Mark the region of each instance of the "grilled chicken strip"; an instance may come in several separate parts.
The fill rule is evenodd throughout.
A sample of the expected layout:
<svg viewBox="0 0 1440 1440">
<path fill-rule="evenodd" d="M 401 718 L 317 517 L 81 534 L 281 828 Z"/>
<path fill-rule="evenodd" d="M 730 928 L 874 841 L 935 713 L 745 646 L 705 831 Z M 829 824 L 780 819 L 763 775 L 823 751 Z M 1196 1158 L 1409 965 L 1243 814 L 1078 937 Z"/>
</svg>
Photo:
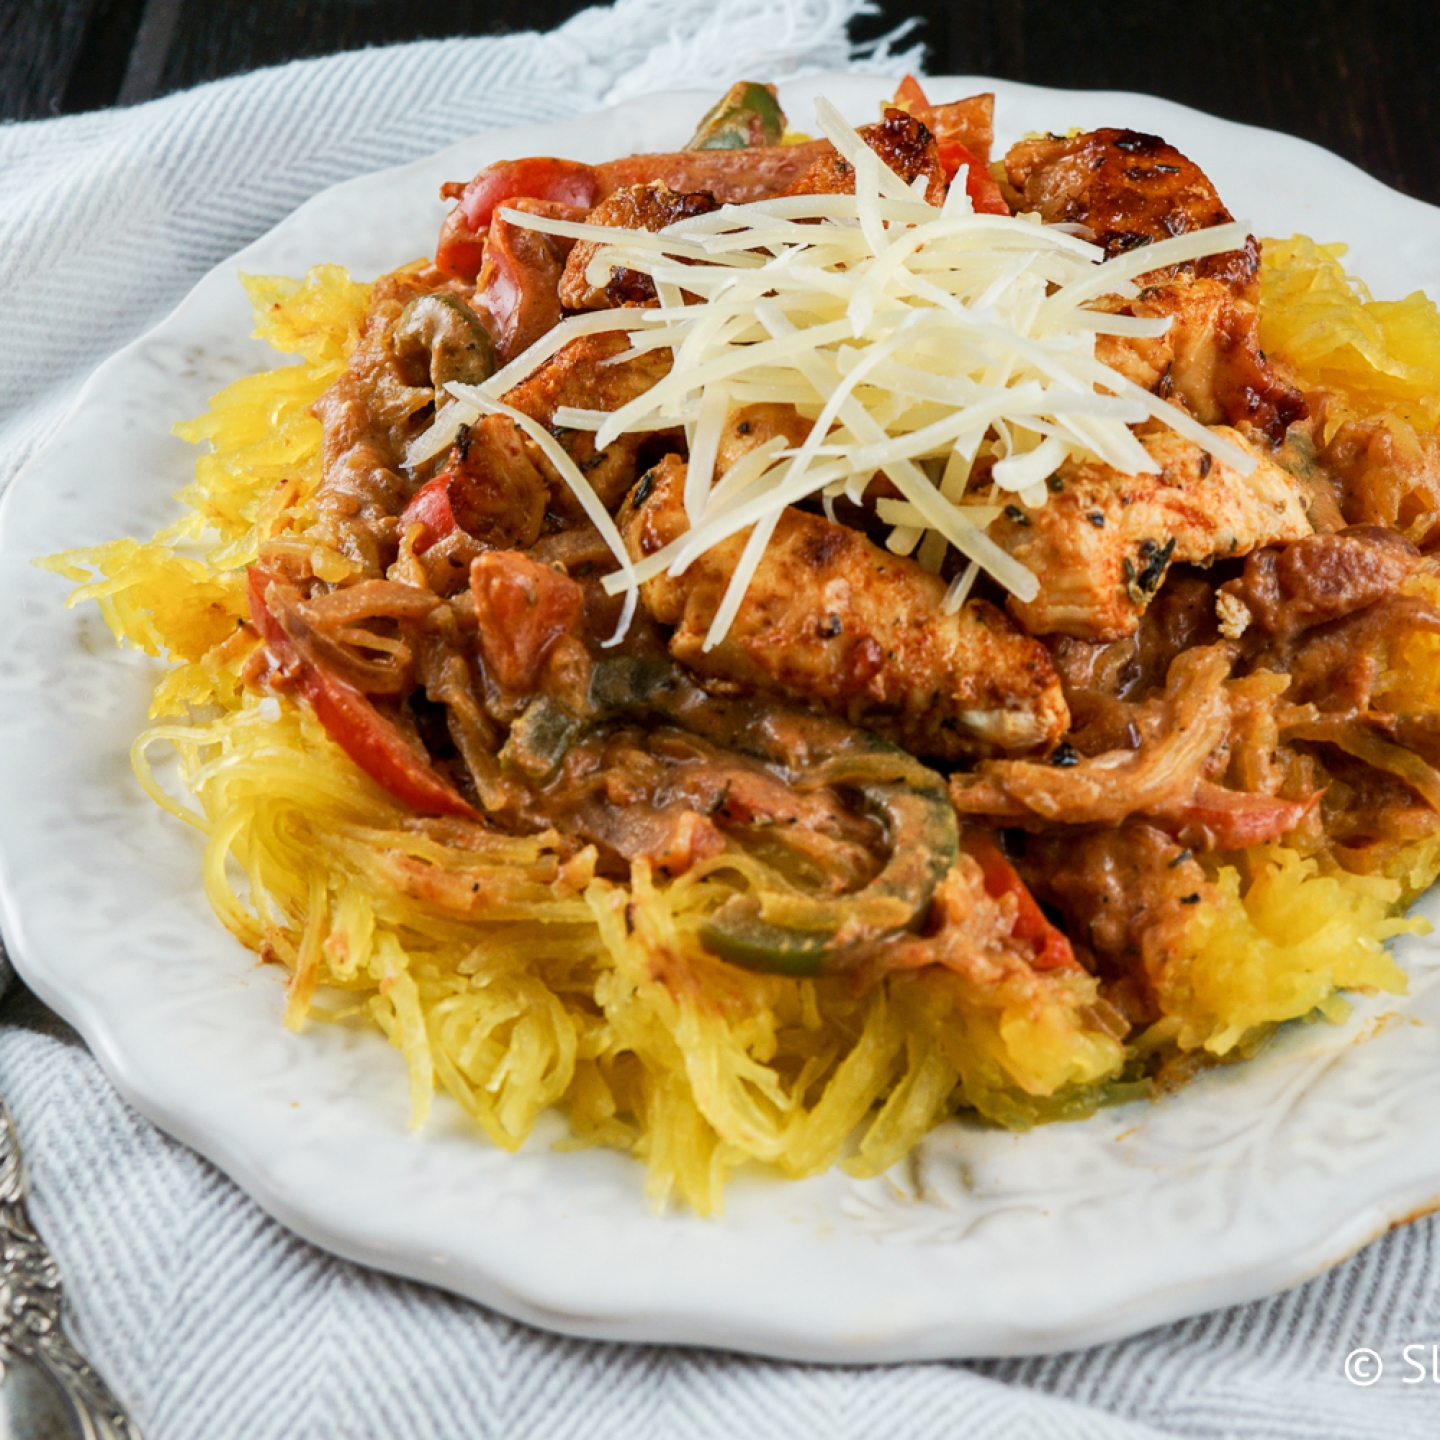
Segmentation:
<svg viewBox="0 0 1440 1440">
<path fill-rule="evenodd" d="M 634 185 L 617 191 L 602 200 L 586 217 L 586 223 L 658 232 L 679 219 L 707 213 L 717 208 L 717 200 L 707 192 L 677 193 L 658 180 L 645 185 Z M 559 287 L 559 299 L 567 309 L 578 310 L 613 308 L 628 303 L 649 303 L 657 296 L 651 277 L 623 268 L 616 270 L 604 286 L 592 286 L 586 278 L 586 270 L 600 247 L 598 242 L 580 241 L 571 249 Z"/>
<path fill-rule="evenodd" d="M 1204 424 L 1247 424 L 1263 434 L 1274 444 L 1280 444 L 1291 424 L 1308 414 L 1304 399 L 1263 355 L 1259 348 L 1255 304 L 1240 299 L 1220 280 L 1182 273 L 1146 286 L 1135 299 L 1124 301 L 1108 296 L 1091 308 L 1144 318 L 1170 318 L 1169 330 L 1157 339 L 1097 336 L 1095 357 L 1136 383 L 1169 400 L 1183 402 L 1184 408 Z"/>
<path fill-rule="evenodd" d="M 922 176 L 927 180 L 926 201 L 935 207 L 943 204 L 948 189 L 934 138 L 919 120 L 898 109 L 886 109 L 883 122 L 860 127 L 858 133 L 896 175 L 907 184 Z M 826 151 L 818 155 L 808 170 L 782 193 L 789 195 L 820 194 L 853 194 L 855 190 L 854 168 L 827 144 Z"/>
<path fill-rule="evenodd" d="M 614 411 L 646 391 L 670 372 L 670 350 L 652 350 L 613 364 L 606 363 L 630 348 L 627 335 L 610 332 L 576 338 L 505 395 L 505 402 L 550 428 L 559 406 Z M 636 480 L 636 457 L 647 436 L 623 435 L 603 451 L 595 451 L 593 431 L 562 430 L 556 436 L 606 506 L 613 509 Z M 582 513 L 567 486 L 538 447 L 531 449 L 530 458 L 550 484 L 552 509 L 559 515 L 574 518 Z"/>
<path fill-rule="evenodd" d="M 1158 341 L 1104 336 L 1097 340 L 1096 357 L 1164 398 L 1179 398 L 1202 423 L 1250 424 L 1278 444 L 1291 423 L 1307 414 L 1304 398 L 1262 355 L 1257 336 L 1259 246 L 1251 236 L 1243 248 L 1154 272 L 1141 280 L 1150 282 L 1135 300 L 1113 299 L 1094 308 L 1148 318 L 1171 316 L 1170 330 Z M 1005 157 L 1006 172 L 1027 210 L 1038 211 L 1046 223 L 1071 222 L 1088 225 L 1109 258 L 1145 244 L 1232 221 L 1209 180 L 1195 164 L 1160 138 L 1126 130 L 1103 129 L 1072 137 L 1045 137 L 1019 142 Z"/>
<path fill-rule="evenodd" d="M 1054 478 L 1048 503 L 1034 510 L 1012 504 L 990 525 L 990 536 L 1043 580 L 1038 596 L 1031 602 L 1008 600 L 1010 612 L 1030 634 L 1062 634 L 1093 641 L 1114 641 L 1135 633 L 1139 619 L 1160 586 L 1170 563 L 1204 564 L 1311 534 L 1304 484 L 1263 455 L 1251 476 L 1243 477 L 1188 440 L 1168 430 L 1142 439 L 1147 452 L 1162 466 L 1159 474 L 1123 475 L 1098 462 L 1067 462 Z M 1220 431 L 1254 455 L 1256 449 L 1236 432 Z"/>
<path fill-rule="evenodd" d="M 1070 720 L 1059 682 L 1043 645 L 1021 634 L 1000 610 L 976 600 L 951 617 L 940 613 L 945 584 L 911 561 L 885 553 L 856 531 L 792 508 L 783 514 L 725 640 L 707 653 L 702 646 L 748 536 L 744 533 L 716 546 L 675 579 L 662 575 L 643 585 L 642 601 L 657 621 L 676 627 L 669 644 L 672 656 L 701 675 L 742 682 L 824 707 L 899 743 L 918 755 L 945 758 L 1051 749 L 1066 731 Z M 650 555 L 689 529 L 683 503 L 684 463 L 672 455 L 644 476 L 620 515 L 622 533 L 633 558 Z"/>
<path fill-rule="evenodd" d="M 1069 137 L 1047 136 L 1023 140 L 1011 148 L 1004 160 L 1007 177 L 1023 199 L 1025 210 L 1038 212 L 1046 223 L 1070 222 L 1087 225 L 1109 258 L 1152 242 L 1226 223 L 1233 219 L 1203 171 L 1172 146 L 1157 137 L 1126 130 L 1105 128 Z M 1249 295 L 1258 273 L 1258 254 L 1252 238 L 1245 249 L 1203 258 L 1188 267 L 1198 276 L 1219 280 L 1239 295 Z"/>
<path fill-rule="evenodd" d="M 780 435 L 788 448 L 803 445 L 812 427 L 812 422 L 801 416 L 793 405 L 782 403 L 758 403 L 730 410 L 716 448 L 715 475 L 720 478 L 745 455 Z"/>
</svg>

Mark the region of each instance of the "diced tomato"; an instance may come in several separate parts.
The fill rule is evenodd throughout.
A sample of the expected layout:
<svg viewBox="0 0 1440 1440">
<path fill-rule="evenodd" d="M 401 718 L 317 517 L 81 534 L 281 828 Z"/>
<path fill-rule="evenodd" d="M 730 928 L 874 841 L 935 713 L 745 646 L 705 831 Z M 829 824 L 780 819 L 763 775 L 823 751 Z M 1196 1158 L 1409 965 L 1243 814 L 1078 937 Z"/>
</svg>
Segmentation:
<svg viewBox="0 0 1440 1440">
<path fill-rule="evenodd" d="M 918 80 L 913 74 L 907 73 L 897 89 L 894 99 L 899 108 L 905 109 L 914 115 L 917 111 L 932 108 Z"/>
<path fill-rule="evenodd" d="M 1009 895 L 1014 896 L 1016 916 L 1011 932 L 1012 938 L 1033 948 L 1032 968 L 1039 971 L 1079 967 L 1068 938 L 1049 921 L 1014 868 L 988 837 L 972 833 L 966 836 L 963 845 L 964 851 L 980 864 L 986 893 L 997 900 Z"/>
<path fill-rule="evenodd" d="M 499 162 L 484 169 L 465 186 L 445 185 L 441 193 L 459 201 L 443 223 L 434 261 L 442 273 L 471 282 L 477 278 L 484 256 L 485 235 L 495 210 L 508 201 L 521 198 L 555 201 L 588 210 L 594 206 L 599 193 L 599 183 L 592 166 L 546 156 Z"/>
<path fill-rule="evenodd" d="M 940 160 L 948 179 L 952 180 L 962 166 L 968 166 L 966 177 L 966 191 L 976 213 L 1006 215 L 1011 213 L 998 184 L 987 168 L 958 140 L 949 139 L 939 144 Z"/>
<path fill-rule="evenodd" d="M 402 803 L 421 814 L 445 814 L 478 819 L 477 813 L 414 748 L 390 720 L 381 714 L 361 691 L 321 666 L 304 658 L 265 601 L 266 591 L 273 578 L 258 566 L 252 566 L 246 578 L 252 620 L 281 672 L 308 701 L 327 733 L 368 777 Z"/>
<path fill-rule="evenodd" d="M 962 166 L 967 167 L 966 192 L 976 213 L 1009 215 L 1010 211 L 998 184 L 980 159 L 955 135 L 948 132 L 941 113 L 947 108 L 931 106 L 917 78 L 908 73 L 896 91 L 895 100 L 898 105 L 926 125 L 935 137 L 940 161 L 947 183 L 952 182 Z"/>
<path fill-rule="evenodd" d="M 518 551 L 491 552 L 480 555 L 472 566 L 471 585 L 476 603 L 481 654 L 490 675 L 506 690 L 516 695 L 529 693 L 537 683 L 542 664 L 554 643 L 580 620 L 585 605 L 581 586 L 554 568 L 538 563 Z"/>
</svg>

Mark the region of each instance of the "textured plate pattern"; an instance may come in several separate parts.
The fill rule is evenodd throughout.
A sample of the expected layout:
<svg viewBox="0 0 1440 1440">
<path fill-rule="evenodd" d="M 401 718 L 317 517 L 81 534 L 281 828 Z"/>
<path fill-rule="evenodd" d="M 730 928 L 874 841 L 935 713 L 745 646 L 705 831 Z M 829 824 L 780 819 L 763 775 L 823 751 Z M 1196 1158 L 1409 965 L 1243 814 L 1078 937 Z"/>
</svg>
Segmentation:
<svg viewBox="0 0 1440 1440">
<path fill-rule="evenodd" d="M 64 584 L 30 567 L 29 557 L 167 524 L 194 456 L 168 429 L 229 380 L 275 359 L 255 340 L 235 270 L 294 273 L 334 260 L 367 277 L 428 251 L 443 213 L 436 186 L 507 154 L 562 153 L 589 160 L 680 143 L 708 96 L 650 98 L 580 123 L 497 135 L 327 191 L 203 282 L 167 321 L 98 370 L 64 429 L 11 486 L 0 520 L 0 917 L 25 980 L 83 1033 L 117 1086 L 152 1119 L 217 1162 L 276 1216 L 313 1241 L 352 1258 L 437 1283 L 545 1327 L 597 1337 L 708 1344 L 807 1359 L 872 1362 L 1076 1347 L 1295 1283 L 1440 1197 L 1440 946 L 1406 943 L 1413 995 L 1402 1005 L 1364 1002 L 1347 1028 L 1301 1027 L 1250 1067 L 1210 1075 L 1174 1098 L 1019 1138 L 950 1125 L 893 1174 L 861 1185 L 836 1172 L 798 1185 L 742 1176 L 720 1220 L 649 1213 L 638 1167 L 620 1155 L 552 1152 L 553 1126 L 514 1157 L 495 1151 L 442 1102 L 424 1136 L 407 1133 L 402 1063 L 377 1036 L 319 1026 L 298 1037 L 280 1028 L 281 985 L 222 932 L 199 892 L 197 840 L 150 806 L 131 777 L 125 752 L 143 721 L 154 664 L 115 649 L 95 612 L 63 610 Z M 1119 123 L 1163 134 L 1210 172 L 1231 209 L 1262 234 L 1299 231 L 1352 244 L 1352 263 L 1384 296 L 1440 287 L 1440 212 L 1399 196 L 1315 147 L 1139 96 L 1056 93 L 991 81 L 934 81 L 940 96 L 993 85 L 1005 143 L 1027 130 Z M 873 115 L 882 82 L 834 77 L 791 85 L 782 98 L 800 125 L 821 89 L 858 121 Z"/>
</svg>

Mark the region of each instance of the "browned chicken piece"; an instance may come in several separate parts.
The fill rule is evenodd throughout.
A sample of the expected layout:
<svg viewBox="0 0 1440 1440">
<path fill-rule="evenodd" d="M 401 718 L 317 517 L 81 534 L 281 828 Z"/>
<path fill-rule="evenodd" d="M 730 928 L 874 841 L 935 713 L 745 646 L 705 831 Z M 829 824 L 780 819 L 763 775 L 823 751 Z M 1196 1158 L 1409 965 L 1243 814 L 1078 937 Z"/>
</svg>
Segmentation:
<svg viewBox="0 0 1440 1440">
<path fill-rule="evenodd" d="M 645 185 L 636 185 L 614 192 L 599 203 L 585 219 L 591 224 L 659 232 L 679 219 L 707 213 L 717 208 L 717 201 L 709 192 L 679 193 L 657 180 Z M 616 269 L 603 287 L 591 286 L 584 273 L 600 247 L 599 242 L 579 241 L 571 251 L 559 287 L 559 299 L 568 310 L 592 310 L 618 307 L 626 303 L 643 304 L 654 300 L 657 293 L 650 277 L 628 269 Z"/>
<path fill-rule="evenodd" d="M 1426 548 L 1440 537 L 1440 435 L 1420 432 L 1398 417 L 1384 416 L 1342 422 L 1320 456 L 1321 463 L 1340 480 L 1342 516 L 1351 524 L 1379 524 L 1401 530 L 1415 544 Z"/>
<path fill-rule="evenodd" d="M 943 204 L 948 189 L 934 138 L 920 121 L 900 110 L 887 108 L 882 123 L 860 127 L 858 133 L 892 171 L 907 184 L 922 176 L 927 179 L 926 200 L 935 207 Z M 854 194 L 855 184 L 853 167 L 830 146 L 783 193 L 789 195 L 818 194 Z"/>
<path fill-rule="evenodd" d="M 1181 401 L 1203 423 L 1250 424 L 1279 444 L 1291 423 L 1307 414 L 1303 397 L 1263 355 L 1257 337 L 1259 246 L 1251 236 L 1243 248 L 1157 271 L 1141 279 L 1150 282 L 1135 300 L 1100 302 L 1094 308 L 1147 318 L 1172 317 L 1171 329 L 1158 341 L 1102 336 L 1097 341 L 1096 357 L 1145 388 Z M 1005 157 L 1006 172 L 1026 209 L 1038 212 L 1047 223 L 1072 222 L 1088 225 L 1109 258 L 1144 245 L 1233 220 L 1201 169 L 1160 138 L 1126 130 L 1103 129 L 1069 138 L 1051 136 L 1019 142 Z"/>
<path fill-rule="evenodd" d="M 458 433 L 450 469 L 453 478 L 447 492 L 455 523 L 490 549 L 524 549 L 536 541 L 542 528 L 546 497 L 544 480 L 525 452 L 523 431 L 506 415 L 488 415 Z"/>
<path fill-rule="evenodd" d="M 627 350 L 630 342 L 625 334 L 610 332 L 576 338 L 504 396 L 506 403 L 549 428 L 560 406 L 613 411 L 641 395 L 670 372 L 670 350 L 652 350 L 613 365 L 603 363 Z M 559 432 L 557 438 L 608 509 L 616 506 L 635 480 L 637 455 L 646 435 L 623 435 L 603 451 L 596 451 L 592 431 L 570 430 Z M 550 484 L 551 508 L 558 514 L 573 518 L 582 513 L 567 485 L 538 447 L 530 447 L 530 458 Z"/>
<path fill-rule="evenodd" d="M 560 406 L 614 411 L 644 393 L 670 372 L 672 360 L 668 349 L 651 350 L 622 361 L 606 364 L 629 349 L 629 336 L 622 332 L 609 331 L 575 338 L 504 395 L 505 403 L 548 425 Z"/>
<path fill-rule="evenodd" d="M 1162 467 L 1159 473 L 1124 475 L 1098 462 L 1067 462 L 1056 475 L 1047 504 L 1034 509 L 1011 505 L 989 527 L 992 538 L 1040 578 L 1040 591 L 1033 601 L 1008 600 L 1010 611 L 1030 634 L 1060 634 L 1109 642 L 1132 634 L 1172 563 L 1204 564 L 1311 534 L 1302 483 L 1268 458 L 1259 455 L 1256 469 L 1245 478 L 1175 432 L 1166 431 L 1143 438 L 1145 449 Z M 1220 428 L 1219 433 L 1256 455 L 1240 434 Z"/>
<path fill-rule="evenodd" d="M 742 682 L 821 706 L 888 737 L 919 755 L 944 758 L 1050 749 L 1067 730 L 1069 717 L 1058 680 L 1043 645 L 1021 634 L 998 608 L 974 600 L 953 616 L 940 613 L 946 585 L 910 560 L 887 554 L 856 531 L 791 508 L 783 514 L 726 638 L 708 653 L 702 648 L 749 532 L 716 545 L 675 580 L 663 575 L 644 584 L 641 598 L 654 619 L 674 627 L 670 654 L 700 675 Z M 620 517 L 629 552 L 637 559 L 654 552 L 689 529 L 683 503 L 684 463 L 672 455 L 645 476 Z"/>
<path fill-rule="evenodd" d="M 1248 556 L 1242 577 L 1224 584 L 1218 593 L 1233 605 L 1244 606 L 1244 623 L 1231 627 L 1242 633 L 1252 622 L 1266 634 L 1287 639 L 1311 627 L 1341 619 L 1393 595 L 1422 566 L 1419 552 L 1395 531 L 1379 526 L 1362 526 L 1336 534 L 1307 536 L 1286 546 L 1260 549 Z"/>
<path fill-rule="evenodd" d="M 1142 245 L 1230 222 L 1233 218 L 1200 168 L 1161 138 L 1133 131 L 1105 128 L 1069 137 L 1045 136 L 1020 141 L 1005 155 L 1006 174 L 1030 211 L 1038 212 L 1046 223 L 1072 222 L 1087 225 L 1109 258 Z M 1193 262 L 1193 273 L 1218 280 L 1245 294 L 1258 278 L 1258 252 L 1252 239 L 1246 248 Z"/>
<path fill-rule="evenodd" d="M 1279 445 L 1291 424 L 1307 415 L 1306 401 L 1259 350 L 1255 304 L 1238 298 L 1223 281 L 1181 272 L 1144 288 L 1136 298 L 1123 302 L 1110 297 L 1092 307 L 1144 318 L 1170 318 L 1166 334 L 1154 340 L 1098 335 L 1095 358 L 1163 398 L 1182 401 L 1185 409 L 1204 424 L 1248 424 Z"/>
<path fill-rule="evenodd" d="M 731 410 L 727 416 L 716 453 L 715 474 L 719 478 L 747 454 L 779 435 L 786 441 L 786 448 L 801 446 L 810 433 L 812 422 L 802 417 L 792 404 L 760 403 Z"/>
<path fill-rule="evenodd" d="M 534 544 L 542 530 L 549 495 L 547 483 L 530 458 L 527 437 L 509 416 L 489 415 L 459 430 L 447 467 L 420 489 L 400 517 L 400 531 L 414 535 L 411 550 L 430 590 L 447 598 L 467 583 L 471 562 L 486 550 L 523 550 Z"/>
<path fill-rule="evenodd" d="M 490 223 L 482 266 L 477 281 L 473 307 L 494 339 L 497 358 L 503 364 L 520 354 L 561 320 L 562 310 L 558 287 L 573 241 L 516 225 L 497 213 Z M 507 209 L 551 219 L 582 220 L 586 212 L 562 203 L 524 198 L 507 201 Z"/>
</svg>

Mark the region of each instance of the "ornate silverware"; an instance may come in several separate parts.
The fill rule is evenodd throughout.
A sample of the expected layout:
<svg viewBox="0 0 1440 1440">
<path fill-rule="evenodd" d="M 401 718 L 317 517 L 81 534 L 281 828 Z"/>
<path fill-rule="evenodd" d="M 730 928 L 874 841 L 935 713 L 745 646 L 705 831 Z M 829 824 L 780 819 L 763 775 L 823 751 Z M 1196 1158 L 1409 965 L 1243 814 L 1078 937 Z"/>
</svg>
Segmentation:
<svg viewBox="0 0 1440 1440">
<path fill-rule="evenodd" d="M 140 1440 L 140 1434 L 106 1383 L 78 1351 L 63 1326 L 63 1292 L 56 1263 L 31 1223 L 25 1202 L 30 1183 L 9 1108 L 0 1100 L 0 1434 L 28 1440 Z"/>
</svg>

